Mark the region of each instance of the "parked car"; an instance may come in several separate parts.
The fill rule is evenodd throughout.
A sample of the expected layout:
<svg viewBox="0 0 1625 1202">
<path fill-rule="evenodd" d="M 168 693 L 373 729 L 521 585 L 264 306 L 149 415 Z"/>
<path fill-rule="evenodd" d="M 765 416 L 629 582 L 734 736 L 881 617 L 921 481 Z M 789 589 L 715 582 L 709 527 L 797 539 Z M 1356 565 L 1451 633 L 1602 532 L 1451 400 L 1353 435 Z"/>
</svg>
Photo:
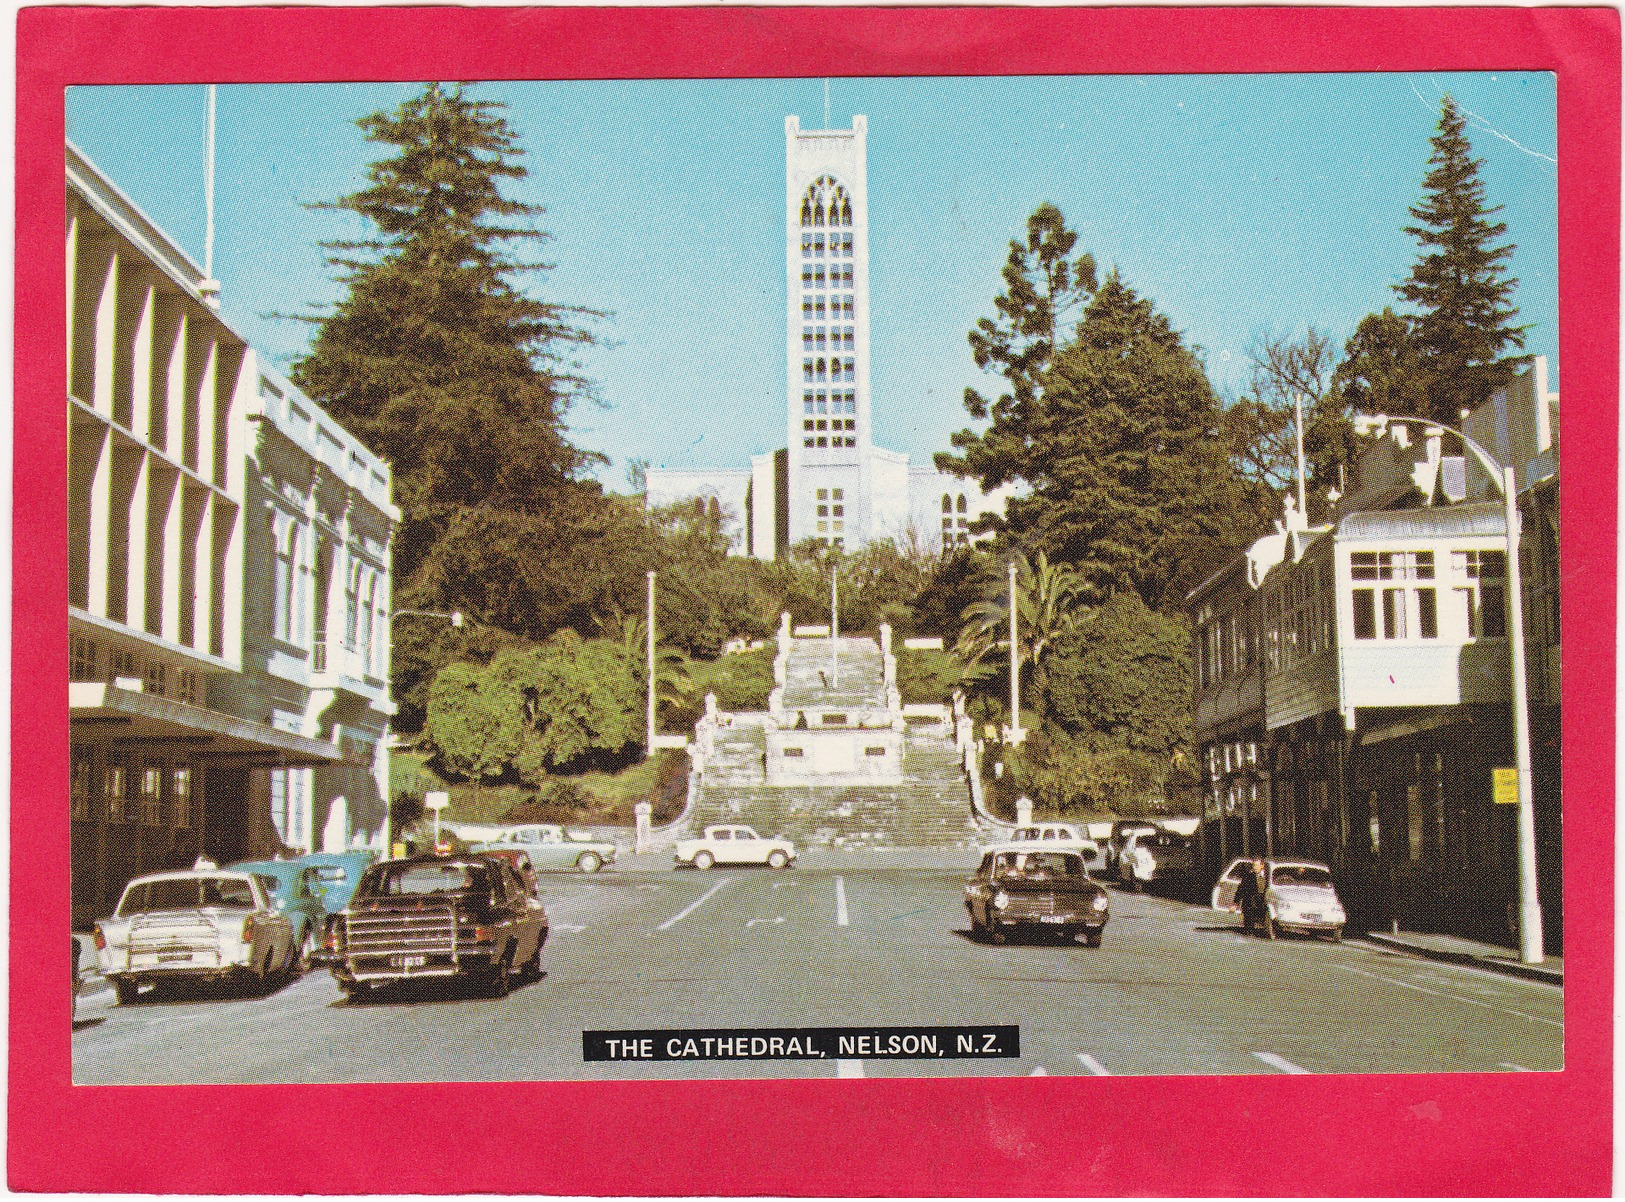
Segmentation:
<svg viewBox="0 0 1625 1202">
<path fill-rule="evenodd" d="M 1073 824 L 1060 822 L 1038 822 L 1023 826 L 1018 826 L 1012 831 L 1009 842 L 1038 841 L 1049 847 L 1057 847 L 1077 850 L 1084 854 L 1087 861 L 1095 861 L 1099 856 L 1100 851 L 1098 843 Z"/>
<path fill-rule="evenodd" d="M 327 930 L 327 913 L 319 893 L 320 883 L 316 868 L 295 860 L 285 861 L 244 861 L 227 866 L 232 871 L 249 872 L 258 876 L 276 908 L 288 916 L 293 925 L 293 935 L 301 966 L 308 966 L 311 956 L 322 946 Z"/>
<path fill-rule="evenodd" d="M 72 998 L 71 1015 L 76 1020 L 77 1000 L 80 992 L 81 982 L 79 967 L 79 960 L 81 952 L 81 946 L 77 937 L 70 935 L 71 951 L 71 978 Z"/>
<path fill-rule="evenodd" d="M 142 984 L 160 985 L 175 980 L 247 980 L 266 989 L 280 972 L 290 974 L 297 970 L 298 954 L 291 917 L 276 907 L 259 875 L 248 871 L 211 869 L 155 873 L 133 879 L 126 887 L 112 916 L 96 922 L 93 934 L 100 972 L 113 985 L 119 1004 L 134 1003 Z"/>
<path fill-rule="evenodd" d="M 1099 947 L 1109 915 L 1109 899 L 1105 890 L 1089 878 L 1084 854 L 1073 849 L 1035 850 L 1030 841 L 1004 843 L 985 849 L 977 872 L 965 883 L 964 892 L 973 938 L 989 937 L 996 944 L 1015 932 L 1058 934 L 1073 940 L 1081 934 L 1087 947 Z"/>
<path fill-rule="evenodd" d="M 534 894 L 538 894 L 538 879 L 528 852 L 516 847 L 486 849 L 482 854 L 503 859 L 513 866 L 530 892 Z"/>
<path fill-rule="evenodd" d="M 674 863 L 677 867 L 688 866 L 704 870 L 716 864 L 762 864 L 775 869 L 787 868 L 794 862 L 797 853 L 790 841 L 780 838 L 763 838 L 750 826 L 736 825 L 707 826 L 699 839 L 679 840 L 675 847 Z"/>
<path fill-rule="evenodd" d="M 374 864 L 363 876 L 333 935 L 329 963 L 340 990 L 348 996 L 381 984 L 439 978 L 461 978 L 483 987 L 495 998 L 507 995 L 515 979 L 535 979 L 541 976 L 541 952 L 549 931 L 546 911 L 507 860 L 479 853 L 455 854 L 432 853 Z"/>
<path fill-rule="evenodd" d="M 1194 875 L 1196 864 L 1193 840 L 1187 836 L 1160 829 L 1149 831 L 1140 830 L 1129 833 L 1118 855 L 1118 879 L 1132 890 L 1137 891 L 1155 882 L 1179 885 L 1188 883 Z"/>
<path fill-rule="evenodd" d="M 556 824 L 525 824 L 511 829 L 491 840 L 477 846 L 476 850 L 499 850 L 514 847 L 524 850 L 529 856 L 533 870 L 578 870 L 585 873 L 592 873 L 614 862 L 617 850 L 615 844 L 579 836 Z"/>
<path fill-rule="evenodd" d="M 1161 829 L 1155 823 L 1145 820 L 1118 820 L 1113 823 L 1105 850 L 1105 866 L 1108 873 L 1115 875 L 1118 871 L 1118 860 L 1123 847 L 1130 835 L 1138 831 L 1155 831 Z"/>
<path fill-rule="evenodd" d="M 1265 864 L 1268 880 L 1265 898 L 1267 919 L 1271 930 L 1323 934 L 1334 941 L 1340 940 L 1346 921 L 1346 910 L 1337 894 L 1330 869 L 1325 864 L 1304 860 L 1267 860 Z M 1250 857 L 1240 857 L 1232 861 L 1215 885 L 1211 897 L 1211 908 L 1219 911 L 1240 912 L 1235 897 L 1242 875 L 1252 861 Z"/>
<path fill-rule="evenodd" d="M 327 915 L 328 927 L 348 903 L 362 874 L 377 858 L 376 852 L 368 851 L 349 851 L 334 853 L 312 853 L 298 858 L 295 862 L 315 869 L 317 879 L 315 890 Z"/>
</svg>

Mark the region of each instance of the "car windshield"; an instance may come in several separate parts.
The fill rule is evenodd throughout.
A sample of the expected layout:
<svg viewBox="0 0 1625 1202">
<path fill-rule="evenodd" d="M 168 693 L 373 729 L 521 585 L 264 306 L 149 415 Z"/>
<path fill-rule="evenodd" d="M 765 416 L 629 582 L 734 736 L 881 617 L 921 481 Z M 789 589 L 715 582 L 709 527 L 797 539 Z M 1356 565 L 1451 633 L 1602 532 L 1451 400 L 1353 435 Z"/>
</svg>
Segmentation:
<svg viewBox="0 0 1625 1202">
<path fill-rule="evenodd" d="M 1080 877 L 1085 875 L 1082 858 L 1076 855 L 1057 852 L 1009 852 L 996 857 L 993 870 L 997 878 L 1043 878 L 1059 876 Z"/>
<path fill-rule="evenodd" d="M 274 894 L 281 893 L 283 886 L 283 879 L 268 873 L 254 873 L 261 885 L 268 893 Z"/>
<path fill-rule="evenodd" d="M 334 865 L 325 865 L 316 867 L 317 879 L 323 882 L 341 882 L 347 879 L 345 871 L 342 866 Z"/>
<path fill-rule="evenodd" d="M 375 895 L 391 896 L 454 893 L 476 888 L 488 887 L 488 878 L 484 869 L 474 865 L 459 863 L 441 863 L 404 865 L 383 870 L 369 891 Z"/>
<path fill-rule="evenodd" d="M 1184 848 L 1190 846 L 1191 841 L 1188 837 L 1168 832 L 1160 832 L 1156 834 L 1142 835 L 1138 841 L 1139 845 L 1154 848 Z"/>
<path fill-rule="evenodd" d="M 242 878 L 180 878 L 150 881 L 131 886 L 121 902 L 118 913 L 124 915 L 147 912 L 204 908 L 254 909 L 255 901 L 251 886 Z"/>
<path fill-rule="evenodd" d="M 1285 865 L 1275 867 L 1272 873 L 1271 882 L 1277 886 L 1305 886 L 1325 888 L 1332 887 L 1333 882 L 1329 871 L 1323 867 L 1307 865 Z"/>
</svg>

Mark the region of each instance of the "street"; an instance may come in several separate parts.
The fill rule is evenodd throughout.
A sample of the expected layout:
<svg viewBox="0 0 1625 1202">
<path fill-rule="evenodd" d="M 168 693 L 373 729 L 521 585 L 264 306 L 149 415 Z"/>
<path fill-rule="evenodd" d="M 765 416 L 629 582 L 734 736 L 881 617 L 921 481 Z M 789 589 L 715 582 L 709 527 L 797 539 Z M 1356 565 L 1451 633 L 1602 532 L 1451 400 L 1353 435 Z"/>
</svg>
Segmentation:
<svg viewBox="0 0 1625 1202">
<path fill-rule="evenodd" d="M 82 997 L 74 1037 L 74 1081 L 79 1084 L 658 1079 L 836 1076 L 1343 1073 L 1557 1070 L 1563 1067 L 1563 994 L 1559 987 L 1409 957 L 1367 945 L 1284 937 L 1271 942 L 1241 936 L 1238 918 L 1166 898 L 1113 891 L 1104 946 L 972 943 L 960 892 L 967 869 L 864 866 L 848 861 L 791 870 L 611 871 L 592 876 L 544 874 L 539 888 L 553 927 L 542 958 L 546 976 L 497 1001 L 431 982 L 347 1004 L 326 970 L 315 970 L 261 998 L 225 991 L 115 1006 L 110 989 Z M 582 1063 L 582 1030 L 940 1025 L 1018 1024 L 1021 1057 L 1001 1060 L 701 1061 Z"/>
</svg>

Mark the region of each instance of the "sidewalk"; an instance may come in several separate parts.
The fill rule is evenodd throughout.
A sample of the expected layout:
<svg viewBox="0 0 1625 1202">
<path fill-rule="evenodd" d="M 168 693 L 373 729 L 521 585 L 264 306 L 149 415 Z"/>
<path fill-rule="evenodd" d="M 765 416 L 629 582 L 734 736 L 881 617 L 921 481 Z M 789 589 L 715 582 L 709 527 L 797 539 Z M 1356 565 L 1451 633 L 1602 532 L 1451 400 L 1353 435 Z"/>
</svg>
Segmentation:
<svg viewBox="0 0 1625 1202">
<path fill-rule="evenodd" d="M 1523 964 L 1515 950 L 1443 934 L 1404 932 L 1392 933 L 1376 931 L 1363 935 L 1364 940 L 1386 948 L 1444 962 L 1455 963 L 1558 985 L 1563 985 L 1563 962 L 1561 957 L 1548 956 L 1539 964 Z"/>
</svg>

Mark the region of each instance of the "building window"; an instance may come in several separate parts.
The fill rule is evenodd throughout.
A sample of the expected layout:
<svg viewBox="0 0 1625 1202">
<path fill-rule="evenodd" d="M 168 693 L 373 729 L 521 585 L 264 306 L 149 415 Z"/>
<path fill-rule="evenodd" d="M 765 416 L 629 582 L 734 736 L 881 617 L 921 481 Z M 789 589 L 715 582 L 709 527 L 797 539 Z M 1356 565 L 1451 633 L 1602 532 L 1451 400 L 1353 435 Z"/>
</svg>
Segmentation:
<svg viewBox="0 0 1625 1202">
<path fill-rule="evenodd" d="M 1372 639 L 1376 638 L 1375 597 L 1374 590 L 1369 587 L 1352 590 L 1354 638 L 1359 639 Z M 1271 658 L 1274 659 L 1273 640 L 1275 633 L 1271 631 L 1272 649 Z"/>
<path fill-rule="evenodd" d="M 1501 551 L 1468 551 L 1452 553 L 1452 566 L 1457 579 L 1467 581 L 1465 587 L 1457 587 L 1455 591 L 1464 608 L 1468 632 L 1471 638 L 1503 638 L 1506 633 L 1504 580 L 1506 573 L 1505 553 Z"/>
<path fill-rule="evenodd" d="M 803 378 L 805 383 L 810 383 L 814 381 L 814 362 L 810 359 L 805 359 L 803 365 Z"/>
<path fill-rule="evenodd" d="M 827 437 L 818 437 L 816 440 L 816 447 L 827 447 Z"/>
<path fill-rule="evenodd" d="M 838 504 L 833 507 L 833 516 L 838 518 L 844 516 L 844 506 Z"/>
<path fill-rule="evenodd" d="M 828 490 L 821 488 L 816 491 L 816 498 L 821 501 L 828 499 Z"/>
<path fill-rule="evenodd" d="M 91 816 L 91 790 L 93 762 L 88 749 L 74 749 L 71 754 L 70 785 L 70 815 L 73 820 L 89 820 Z"/>
<path fill-rule="evenodd" d="M 1351 554 L 1351 578 L 1358 580 L 1434 579 L 1434 557 L 1431 551 L 1416 552 L 1355 552 Z"/>
<path fill-rule="evenodd" d="M 143 769 L 142 778 L 140 817 L 142 826 L 156 827 L 161 824 L 162 781 L 164 773 L 161 765 L 149 764 Z"/>
<path fill-rule="evenodd" d="M 109 681 L 115 681 L 121 678 L 128 678 L 136 676 L 136 665 L 133 653 L 125 649 L 114 649 L 109 653 L 108 675 Z"/>
<path fill-rule="evenodd" d="M 1402 639 L 1406 637 L 1406 589 L 1382 589 L 1383 625 L 1383 634 L 1385 639 Z"/>
<path fill-rule="evenodd" d="M 1426 639 L 1434 639 L 1438 637 L 1436 591 L 1430 587 L 1416 590 L 1418 614 L 1418 632 L 1420 637 Z"/>
<path fill-rule="evenodd" d="M 816 507 L 817 517 L 829 517 L 828 507 L 829 506 L 821 504 Z"/>
<path fill-rule="evenodd" d="M 99 649 L 97 643 L 90 638 L 75 635 L 70 639 L 70 681 L 94 681 L 98 679 L 99 657 Z"/>
<path fill-rule="evenodd" d="M 813 336 L 812 327 L 804 327 L 802 334 L 804 354 L 810 354 L 813 349 Z"/>
<path fill-rule="evenodd" d="M 828 528 L 828 523 L 825 521 L 817 521 L 817 529 L 819 533 L 826 533 Z"/>
<path fill-rule="evenodd" d="M 177 767 L 173 770 L 171 779 L 173 823 L 177 829 L 189 829 L 192 824 L 191 791 L 192 779 L 190 767 Z M 279 774 L 273 773 L 273 778 Z"/>
<path fill-rule="evenodd" d="M 832 523 L 834 532 L 839 533 L 843 531 L 843 522 L 838 520 Z"/>
<path fill-rule="evenodd" d="M 942 512 L 945 514 L 951 514 L 953 510 L 953 506 L 952 497 L 948 494 L 944 494 L 942 500 Z"/>
<path fill-rule="evenodd" d="M 953 527 L 953 520 L 951 516 L 942 518 L 942 526 L 945 531 L 951 531 Z"/>
<path fill-rule="evenodd" d="M 105 810 L 108 822 L 123 822 L 126 817 L 126 792 L 128 780 L 128 769 L 121 756 L 109 757 L 103 776 Z"/>
<path fill-rule="evenodd" d="M 832 490 L 831 498 L 836 501 L 844 500 L 844 490 L 840 488 L 836 488 Z"/>
<path fill-rule="evenodd" d="M 176 699 L 183 702 L 194 705 L 199 704 L 198 679 L 195 671 L 188 669 L 179 669 L 177 673 L 177 686 L 175 692 Z"/>
<path fill-rule="evenodd" d="M 810 437 L 804 438 L 804 447 L 809 448 L 813 448 L 815 444 L 814 439 Z"/>
<path fill-rule="evenodd" d="M 956 507 L 957 511 L 962 514 L 967 513 L 967 503 L 965 495 L 961 495 L 957 498 Z"/>
<path fill-rule="evenodd" d="M 147 694 L 162 697 L 166 695 L 167 672 L 165 663 L 153 661 L 146 665 L 143 688 Z"/>
<path fill-rule="evenodd" d="M 803 321 L 811 321 L 814 317 L 814 305 L 812 295 L 808 295 L 803 297 L 802 308 Z"/>
<path fill-rule="evenodd" d="M 827 288 L 826 279 L 826 274 L 824 266 L 820 264 L 815 266 L 812 273 L 813 283 L 814 288 L 821 290 Z"/>
<path fill-rule="evenodd" d="M 813 272 L 810 264 L 804 264 L 802 271 L 801 283 L 804 289 L 812 289 L 813 285 Z"/>
</svg>

